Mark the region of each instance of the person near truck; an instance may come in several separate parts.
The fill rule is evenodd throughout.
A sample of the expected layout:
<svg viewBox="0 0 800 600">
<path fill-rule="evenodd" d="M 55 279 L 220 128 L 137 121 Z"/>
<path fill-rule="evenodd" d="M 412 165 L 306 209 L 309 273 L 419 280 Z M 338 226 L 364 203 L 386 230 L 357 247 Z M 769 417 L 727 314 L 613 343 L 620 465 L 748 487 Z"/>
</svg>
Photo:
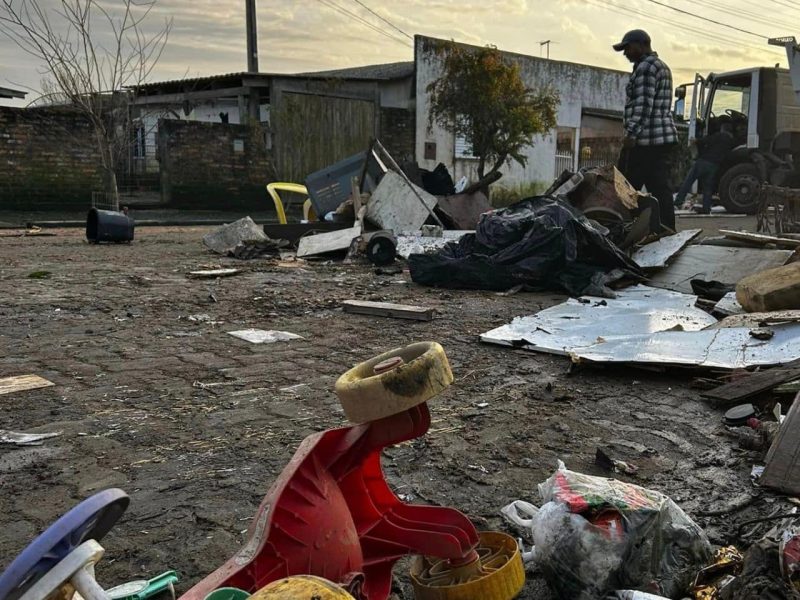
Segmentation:
<svg viewBox="0 0 800 600">
<path fill-rule="evenodd" d="M 698 156 L 678 192 L 675 201 L 675 207 L 682 206 L 693 184 L 698 181 L 702 188 L 703 200 L 701 214 L 709 214 L 712 206 L 713 194 L 715 178 L 720 166 L 728 154 L 736 145 L 732 131 L 732 125 L 728 123 L 723 123 L 719 132 L 706 137 L 692 140 L 698 151 Z"/>
<path fill-rule="evenodd" d="M 637 191 L 643 187 L 658 200 L 661 225 L 675 231 L 675 217 L 672 192 L 669 182 L 669 159 L 678 139 L 672 116 L 672 75 L 669 68 L 652 49 L 650 36 L 644 30 L 633 30 L 626 33 L 620 42 L 612 47 L 615 51 L 622 52 L 634 66 L 626 88 L 626 102 L 624 112 L 624 138 L 618 168 Z"/>
</svg>

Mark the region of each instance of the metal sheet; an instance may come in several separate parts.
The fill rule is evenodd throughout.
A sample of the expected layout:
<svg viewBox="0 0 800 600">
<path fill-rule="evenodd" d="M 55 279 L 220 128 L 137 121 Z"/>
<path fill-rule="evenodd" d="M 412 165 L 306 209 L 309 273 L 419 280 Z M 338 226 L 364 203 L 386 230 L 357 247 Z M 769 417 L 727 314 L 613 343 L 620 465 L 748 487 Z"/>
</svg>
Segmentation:
<svg viewBox="0 0 800 600">
<path fill-rule="evenodd" d="M 661 332 L 645 335 L 624 336 L 606 339 L 586 348 L 574 348 L 570 354 L 573 359 L 607 363 L 625 363 L 692 366 L 712 368 L 733 369 L 772 365 L 789 362 L 800 357 L 800 323 L 772 327 L 776 335 L 766 342 L 751 337 L 749 328 L 725 328 L 701 331 Z"/>
<path fill-rule="evenodd" d="M 698 297 L 666 290 L 640 285 L 618 292 L 616 299 L 586 297 L 578 300 L 572 299 L 531 316 L 517 317 L 509 324 L 483 334 L 480 339 L 484 342 L 525 348 L 532 350 L 565 355 L 575 348 L 591 346 L 599 339 L 650 333 L 678 328 L 684 331 L 698 331 L 716 323 L 716 319 L 694 306 Z"/>
<path fill-rule="evenodd" d="M 717 303 L 714 307 L 714 312 L 719 314 L 728 316 L 742 314 L 746 312 L 736 299 L 736 295 L 735 292 L 729 292 L 720 300 Z"/>
<path fill-rule="evenodd" d="M 713 280 L 728 284 L 735 284 L 744 277 L 753 273 L 782 265 L 786 263 L 793 252 L 786 250 L 772 250 L 696 245 L 684 249 L 668 267 L 653 275 L 650 280 L 650 285 L 687 293 L 692 293 L 690 281 L 697 278 L 709 281 Z"/>
<path fill-rule="evenodd" d="M 646 245 L 636 250 L 631 257 L 640 267 L 647 269 L 665 267 L 675 255 L 679 253 L 688 243 L 702 233 L 703 229 L 690 229 L 678 233 L 674 235 L 668 236 Z"/>
<path fill-rule="evenodd" d="M 424 253 L 439 249 L 451 241 L 455 241 L 469 233 L 474 233 L 474 231 L 460 230 L 445 230 L 442 237 L 438 237 L 424 236 L 420 234 L 407 234 L 397 235 L 397 254 L 406 260 L 412 254 Z"/>
</svg>

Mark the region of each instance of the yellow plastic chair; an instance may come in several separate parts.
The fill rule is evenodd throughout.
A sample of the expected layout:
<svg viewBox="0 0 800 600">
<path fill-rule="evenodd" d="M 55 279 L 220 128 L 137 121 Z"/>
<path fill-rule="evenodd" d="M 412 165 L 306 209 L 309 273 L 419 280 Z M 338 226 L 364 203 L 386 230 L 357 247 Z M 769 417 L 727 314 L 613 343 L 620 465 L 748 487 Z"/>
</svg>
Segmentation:
<svg viewBox="0 0 800 600">
<path fill-rule="evenodd" d="M 302 194 L 307 197 L 303 204 L 303 210 L 304 220 L 309 221 L 316 221 L 317 217 L 313 209 L 310 199 L 308 199 L 308 192 L 306 186 L 299 184 L 283 182 L 275 182 L 267 185 L 266 188 L 269 195 L 272 198 L 280 224 L 287 224 L 287 220 L 283 200 L 280 198 L 279 191 Z"/>
</svg>

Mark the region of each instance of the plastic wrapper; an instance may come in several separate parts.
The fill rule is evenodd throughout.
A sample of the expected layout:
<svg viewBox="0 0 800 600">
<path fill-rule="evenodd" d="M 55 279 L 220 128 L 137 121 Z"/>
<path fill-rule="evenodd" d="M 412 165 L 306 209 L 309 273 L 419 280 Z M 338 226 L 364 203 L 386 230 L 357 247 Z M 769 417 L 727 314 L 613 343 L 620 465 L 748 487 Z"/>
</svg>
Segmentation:
<svg viewBox="0 0 800 600">
<path fill-rule="evenodd" d="M 567 470 L 560 462 L 557 472 L 538 488 L 544 504 L 536 515 L 533 527 L 537 564 L 560 598 L 572 600 L 593 600 L 602 598 L 616 590 L 637 590 L 675 599 L 684 597 L 697 571 L 707 563 L 712 554 L 710 543 L 702 530 L 667 496 L 638 486 L 615 480 L 585 475 Z"/>
</svg>

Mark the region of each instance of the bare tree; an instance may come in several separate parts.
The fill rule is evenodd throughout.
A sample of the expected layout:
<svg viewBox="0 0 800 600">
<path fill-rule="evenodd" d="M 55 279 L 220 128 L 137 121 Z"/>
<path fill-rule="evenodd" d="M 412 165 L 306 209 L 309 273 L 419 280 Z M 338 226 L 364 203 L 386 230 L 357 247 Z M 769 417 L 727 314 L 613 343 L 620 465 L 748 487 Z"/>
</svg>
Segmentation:
<svg viewBox="0 0 800 600">
<path fill-rule="evenodd" d="M 65 103 L 77 109 L 90 123 L 100 157 L 105 191 L 114 209 L 119 209 L 119 193 L 117 183 L 117 169 L 124 152 L 128 151 L 132 139 L 128 99 L 129 91 L 144 83 L 157 63 L 165 47 L 171 27 L 171 20 L 167 19 L 160 28 L 149 30 L 146 23 L 157 0 L 0 0 L 0 31 L 16 43 L 19 48 L 42 61 L 43 75 L 42 97 L 50 103 Z"/>
</svg>

